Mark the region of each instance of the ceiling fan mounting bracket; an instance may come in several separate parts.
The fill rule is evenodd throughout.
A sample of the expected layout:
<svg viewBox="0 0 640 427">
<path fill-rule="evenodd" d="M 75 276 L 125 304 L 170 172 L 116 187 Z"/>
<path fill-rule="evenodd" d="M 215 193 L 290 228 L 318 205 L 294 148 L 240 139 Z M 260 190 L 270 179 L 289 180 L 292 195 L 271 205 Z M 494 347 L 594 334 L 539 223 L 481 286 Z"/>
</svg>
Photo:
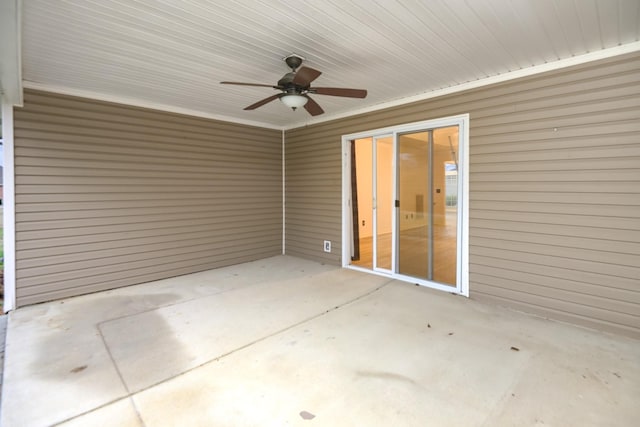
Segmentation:
<svg viewBox="0 0 640 427">
<path fill-rule="evenodd" d="M 284 58 L 283 58 L 287 65 L 291 68 L 293 72 L 301 65 L 305 58 L 301 56 L 294 54 L 292 54 L 288 56 Z"/>
</svg>

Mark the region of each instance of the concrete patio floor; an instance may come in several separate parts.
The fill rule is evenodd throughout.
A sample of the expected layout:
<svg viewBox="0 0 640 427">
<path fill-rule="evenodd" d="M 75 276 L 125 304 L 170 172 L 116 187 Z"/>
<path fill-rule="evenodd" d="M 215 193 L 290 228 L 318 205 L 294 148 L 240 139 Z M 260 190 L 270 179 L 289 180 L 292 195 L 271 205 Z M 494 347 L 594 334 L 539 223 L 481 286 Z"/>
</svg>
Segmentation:
<svg viewBox="0 0 640 427">
<path fill-rule="evenodd" d="M 22 308 L 10 314 L 7 334 L 1 419 L 3 426 L 540 426 L 636 426 L 640 417 L 640 341 L 554 322 L 456 296 L 381 277 L 284 256 L 121 289 Z"/>
</svg>

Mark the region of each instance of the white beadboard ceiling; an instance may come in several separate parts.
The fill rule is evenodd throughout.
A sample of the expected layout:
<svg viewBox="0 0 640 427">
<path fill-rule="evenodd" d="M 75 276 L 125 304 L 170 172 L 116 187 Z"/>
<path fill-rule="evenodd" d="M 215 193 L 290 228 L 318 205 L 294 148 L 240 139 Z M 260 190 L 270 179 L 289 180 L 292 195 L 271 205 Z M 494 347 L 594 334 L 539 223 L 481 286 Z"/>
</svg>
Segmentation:
<svg viewBox="0 0 640 427">
<path fill-rule="evenodd" d="M 22 23 L 23 80 L 25 86 L 271 127 L 289 128 L 373 109 L 449 89 L 496 81 L 496 77 L 538 70 L 583 55 L 604 52 L 638 50 L 640 34 L 640 0 L 216 0 L 23 0 Z M 293 53 L 306 57 L 305 65 L 324 72 L 313 85 L 368 89 L 367 99 L 353 99 L 314 95 L 326 114 L 312 119 L 304 109 L 292 111 L 276 100 L 253 111 L 243 111 L 244 107 L 278 92 L 269 88 L 220 85 L 225 80 L 273 84 L 289 70 L 281 58 Z"/>
</svg>

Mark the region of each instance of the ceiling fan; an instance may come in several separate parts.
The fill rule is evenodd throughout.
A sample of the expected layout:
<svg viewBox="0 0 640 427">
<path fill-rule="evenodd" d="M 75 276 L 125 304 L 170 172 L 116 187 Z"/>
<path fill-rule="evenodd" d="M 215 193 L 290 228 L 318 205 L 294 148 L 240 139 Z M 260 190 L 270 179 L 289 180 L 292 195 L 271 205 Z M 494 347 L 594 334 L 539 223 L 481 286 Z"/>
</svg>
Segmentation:
<svg viewBox="0 0 640 427">
<path fill-rule="evenodd" d="M 274 100 L 279 99 L 287 106 L 294 110 L 303 106 L 313 117 L 324 113 L 320 105 L 311 98 L 309 94 L 327 95 L 334 96 L 356 98 L 365 98 L 367 94 L 366 90 L 358 89 L 323 87 L 311 87 L 311 83 L 321 75 L 321 72 L 308 67 L 303 67 L 299 68 L 304 58 L 294 54 L 284 57 L 286 64 L 290 67 L 292 71 L 286 74 L 278 81 L 276 85 L 236 82 L 222 81 L 221 84 L 239 85 L 262 87 L 269 87 L 280 90 L 282 92 L 261 100 L 243 109 L 246 110 L 253 110 L 266 104 Z"/>
</svg>

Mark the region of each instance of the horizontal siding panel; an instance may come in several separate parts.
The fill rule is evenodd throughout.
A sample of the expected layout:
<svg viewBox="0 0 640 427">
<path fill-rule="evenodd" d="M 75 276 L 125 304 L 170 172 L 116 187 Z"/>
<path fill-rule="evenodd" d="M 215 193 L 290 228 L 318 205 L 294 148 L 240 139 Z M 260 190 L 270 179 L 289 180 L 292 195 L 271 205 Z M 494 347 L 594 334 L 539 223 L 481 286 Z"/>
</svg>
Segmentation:
<svg viewBox="0 0 640 427">
<path fill-rule="evenodd" d="M 201 226 L 191 226 L 140 230 L 134 229 L 130 231 L 119 233 L 88 234 L 44 239 L 35 239 L 31 240 L 21 239 L 17 245 L 19 250 L 24 251 L 39 249 L 40 250 L 48 250 L 50 255 L 53 250 L 61 253 L 68 248 L 74 248 L 79 245 L 83 247 L 100 248 L 120 247 L 128 245 L 136 246 L 145 242 L 163 242 L 171 246 L 173 241 L 181 240 L 183 237 L 194 238 L 201 236 L 217 236 L 216 238 L 233 235 L 235 229 L 242 229 L 243 225 L 237 223 L 235 227 L 222 227 L 218 225 L 203 231 Z M 265 221 L 264 227 L 269 227 L 269 222 Z M 275 228 L 276 221 L 274 218 L 272 228 Z M 18 259 L 23 259 L 21 254 Z M 28 253 L 24 252 L 26 258 Z"/>
<path fill-rule="evenodd" d="M 216 134 L 216 141 L 226 137 L 230 141 L 223 143 L 217 149 L 212 150 L 210 137 L 189 138 L 185 135 L 178 137 L 171 137 L 164 134 L 152 135 L 141 134 L 137 135 L 125 134 L 116 139 L 107 133 L 81 132 L 81 128 L 68 128 L 66 133 L 58 133 L 41 125 L 40 128 L 31 127 L 25 128 L 16 128 L 16 133 L 25 140 L 25 147 L 32 147 L 39 141 L 47 141 L 47 147 L 53 146 L 64 151 L 82 150 L 84 148 L 92 148 L 100 152 L 116 152 L 123 149 L 138 150 L 155 146 L 161 151 L 166 150 L 171 152 L 171 148 L 178 140 L 187 152 L 194 151 L 232 153 L 235 147 L 247 148 L 256 145 L 255 152 L 249 152 L 248 155 L 253 156 L 261 152 L 270 155 L 275 154 L 270 149 L 270 144 L 257 144 L 258 140 L 254 137 L 243 134 L 239 135 L 231 130 L 225 136 Z M 210 134 L 215 134 L 216 130 L 211 130 Z M 111 144 L 104 144 L 105 140 Z M 111 126 L 117 126 L 116 122 Z"/>
<path fill-rule="evenodd" d="M 615 80 L 617 84 L 598 90 L 591 87 L 591 91 L 583 87 L 583 91 L 575 92 L 567 92 L 560 102 L 557 93 L 542 96 L 539 92 L 536 97 L 526 100 L 520 99 L 517 104 L 512 103 L 505 105 L 489 106 L 481 109 L 475 118 L 482 119 L 482 126 L 503 126 L 515 123 L 547 120 L 554 117 L 551 112 L 557 112 L 556 116 L 579 116 L 596 112 L 620 110 L 626 108 L 637 108 L 633 98 L 640 94 L 640 80 L 636 74 L 629 74 Z"/>
<path fill-rule="evenodd" d="M 21 210 L 21 220 L 27 222 L 47 220 L 51 216 L 49 212 L 56 212 L 56 218 L 61 220 L 68 219 L 98 218 L 109 217 L 159 215 L 181 213 L 216 212 L 220 205 L 234 201 L 239 208 L 253 211 L 257 208 L 272 206 L 274 197 L 280 196 L 277 192 L 260 193 L 260 197 L 253 197 L 249 200 L 238 202 L 236 197 L 231 196 L 223 197 L 217 197 L 207 200 L 182 201 L 180 206 L 176 206 L 173 200 L 155 201 L 146 204 L 141 201 L 122 202 L 115 205 L 105 202 L 89 202 L 81 206 L 76 205 L 74 210 L 66 203 L 50 203 L 47 207 L 48 212 L 40 212 L 41 207 L 36 204 L 24 205 Z"/>
<path fill-rule="evenodd" d="M 602 216 L 610 218 L 640 218 L 640 210 L 635 206 L 630 206 L 623 204 L 605 204 L 601 205 L 582 203 L 524 202 L 520 201 L 503 201 L 500 205 L 502 211 L 556 214 L 583 215 L 592 216 Z M 479 210 L 493 210 L 496 206 L 496 200 L 475 200 L 471 203 L 473 208 Z M 624 199 L 620 201 L 624 204 Z"/>
<path fill-rule="evenodd" d="M 549 124 L 553 125 L 556 133 L 566 128 L 581 127 L 585 123 L 606 125 L 613 122 L 630 121 L 640 118 L 640 110 L 635 101 L 634 97 L 624 97 L 623 99 L 606 102 L 600 102 L 596 105 L 584 105 L 559 108 L 552 108 L 539 111 L 528 111 L 519 115 L 509 114 L 504 115 L 505 123 L 501 123 L 497 118 L 492 125 L 488 120 L 481 121 L 482 125 L 474 127 L 473 134 L 475 138 L 516 133 L 526 133 L 548 128 Z M 475 124 L 480 123 L 475 117 Z M 617 108 L 610 107 L 615 105 Z M 527 120 L 523 120 L 526 116 Z"/>
<path fill-rule="evenodd" d="M 52 164 L 48 162 L 38 166 L 34 165 L 20 165 L 16 167 L 16 173 L 23 176 L 31 176 L 70 177 L 74 176 L 97 177 L 122 177 L 124 173 L 128 177 L 146 177 L 157 178 L 160 172 L 163 178 L 177 179 L 214 177 L 222 172 L 228 173 L 234 170 L 232 161 L 221 160 L 201 166 L 193 165 L 192 167 L 172 164 L 168 170 L 168 165 L 148 164 L 137 164 L 136 170 L 122 166 L 117 167 L 96 162 L 96 168 L 86 164 L 79 168 L 77 163 L 68 162 L 66 166 Z M 254 171 L 254 174 L 263 173 L 269 169 L 263 167 L 264 159 L 259 162 L 249 162 L 256 165 L 260 165 L 262 170 Z M 252 176 L 250 172 L 243 174 L 236 171 L 236 176 Z"/>
<path fill-rule="evenodd" d="M 20 138 L 40 140 L 48 140 L 47 135 L 54 134 L 63 134 L 69 136 L 69 141 L 80 141 L 85 138 L 90 142 L 96 142 L 95 147 L 98 152 L 106 151 L 111 152 L 117 147 L 121 146 L 124 149 L 140 152 L 140 149 L 135 148 L 139 143 L 143 149 L 145 145 L 157 143 L 160 148 L 163 148 L 162 143 L 169 145 L 178 141 L 188 140 L 186 135 L 171 137 L 164 135 L 147 135 L 143 133 L 134 134 L 121 131 L 115 131 L 110 129 L 69 127 L 52 124 L 34 124 L 29 126 L 29 132 L 23 131 L 23 127 L 15 127 L 15 136 Z M 244 148 L 248 150 L 252 147 L 252 144 L 258 145 L 258 151 L 267 149 L 259 146 L 260 141 L 252 139 L 246 140 L 240 135 L 235 146 L 239 149 Z M 98 140 L 118 141 L 114 148 L 99 147 Z M 195 144 L 189 145 L 185 143 L 187 149 L 195 145 L 199 147 L 212 140 L 203 138 Z M 232 150 L 235 145 L 225 144 L 220 148 L 228 150 Z M 178 152 L 175 154 L 180 157 L 181 153 Z M 111 124 L 114 128 L 118 124 Z M 57 141 L 53 137 L 51 141 Z M 227 137 L 232 139 L 233 135 Z M 133 143 L 134 147 L 130 147 Z"/>
<path fill-rule="evenodd" d="M 172 214 L 163 213 L 142 215 L 130 215 L 83 218 L 77 218 L 66 220 L 45 220 L 20 222 L 16 224 L 16 231 L 21 232 L 54 229 L 82 229 L 90 227 L 98 233 L 103 231 L 100 226 L 112 226 L 115 220 L 122 227 L 131 226 L 137 228 L 146 224 L 151 228 L 180 226 L 178 224 L 193 225 L 198 225 L 200 221 L 207 223 L 216 218 L 220 221 L 228 222 L 228 216 L 234 212 L 238 212 L 233 224 L 246 225 L 247 221 L 266 219 L 264 216 L 254 213 L 262 207 L 269 208 L 271 204 L 266 203 L 262 206 L 258 204 L 252 205 L 240 205 L 235 209 L 229 209 L 225 211 L 215 211 L 215 213 L 205 211 L 201 212 L 180 212 Z M 280 220 L 275 213 L 270 219 Z"/>
<path fill-rule="evenodd" d="M 129 209 L 134 213 L 142 212 L 146 209 L 175 209 L 179 210 L 190 209 L 209 209 L 236 199 L 232 194 L 218 197 L 205 199 L 188 196 L 180 199 L 180 203 L 177 207 L 173 198 L 160 198 L 156 200 L 139 199 L 114 201 L 112 200 L 101 200 L 80 202 L 76 201 L 71 207 L 69 203 L 59 201 L 46 203 L 48 211 L 54 211 L 61 215 L 67 214 L 72 215 L 76 213 L 83 216 L 85 211 L 91 214 L 99 211 L 102 215 L 111 216 L 111 212 L 118 213 L 122 213 L 124 209 Z M 40 206 L 38 203 L 22 203 L 19 207 L 21 212 L 33 215 L 38 214 Z M 274 192 L 261 193 L 261 197 L 256 199 L 258 203 L 262 203 L 262 199 L 272 199 Z"/>
<path fill-rule="evenodd" d="M 543 296 L 530 294 L 509 288 L 503 288 L 492 286 L 481 281 L 477 281 L 479 289 L 484 293 L 500 298 L 518 301 L 525 299 L 529 302 L 527 303 L 535 306 L 548 308 L 570 314 L 578 312 L 581 316 L 591 320 L 590 324 L 592 325 L 596 322 L 604 322 L 624 327 L 635 329 L 640 327 L 640 322 L 637 316 L 617 312 L 604 308 L 584 306 L 554 298 L 553 296 Z M 571 317 L 579 317 L 574 315 Z"/>
<path fill-rule="evenodd" d="M 523 129 L 519 132 L 508 133 L 504 128 L 502 133 L 481 135 L 483 134 L 476 135 L 474 131 L 470 129 L 470 134 L 474 141 L 476 147 L 482 148 L 483 144 L 510 144 L 529 141 L 557 141 L 564 138 L 573 140 L 584 137 L 606 137 L 611 135 L 612 131 L 612 125 L 615 124 L 615 133 L 636 133 L 640 131 L 640 123 L 634 115 L 631 119 L 610 121 L 606 122 L 598 120 L 594 122 L 586 119 L 583 123 L 570 126 L 559 127 L 556 122 L 547 123 L 546 127 L 527 130 Z"/>
<path fill-rule="evenodd" d="M 147 271 L 155 266 L 175 265 L 177 268 L 188 265 L 198 265 L 220 257 L 230 259 L 233 254 L 249 253 L 256 251 L 260 252 L 265 249 L 257 245 L 251 249 L 239 249 L 237 244 L 227 244 L 210 251 L 196 253 L 172 254 L 168 255 L 165 250 L 165 256 L 158 258 L 149 257 L 139 261 L 126 261 L 122 263 L 111 265 L 105 264 L 94 267 L 71 269 L 57 273 L 45 273 L 34 276 L 16 276 L 22 283 L 24 288 L 28 287 L 55 283 L 59 282 L 65 285 L 73 283 L 82 283 L 82 278 L 92 278 L 91 280 L 102 280 L 102 275 L 106 278 L 110 277 L 114 271 L 122 272 L 122 278 L 140 270 Z M 273 252 L 274 245 L 264 245 Z M 48 270 L 44 269 L 39 272 Z"/>
<path fill-rule="evenodd" d="M 218 241 L 200 244 L 192 243 L 183 246 L 177 245 L 172 245 L 172 252 L 167 252 L 166 247 L 154 250 L 148 247 L 144 248 L 136 247 L 140 249 L 145 249 L 145 252 L 132 252 L 122 255 L 118 255 L 114 253 L 106 253 L 97 258 L 79 259 L 76 255 L 64 257 L 57 256 L 52 260 L 48 260 L 46 265 L 39 259 L 32 259 L 27 262 L 17 261 L 21 273 L 18 278 L 40 278 L 46 282 L 50 280 L 54 281 L 58 274 L 71 274 L 75 275 L 77 271 L 127 264 L 128 266 L 135 267 L 136 263 L 146 263 L 160 259 L 170 263 L 172 259 L 193 258 L 204 255 L 212 257 L 224 253 L 233 248 L 237 242 L 243 241 L 247 244 L 251 242 L 258 245 L 271 242 L 272 247 L 275 238 L 282 235 L 276 231 L 247 231 L 242 233 L 236 232 L 233 244 L 222 244 Z"/>
<path fill-rule="evenodd" d="M 271 248 L 257 248 L 247 251 L 229 252 L 220 256 L 215 262 L 210 259 L 193 259 L 176 263 L 169 267 L 165 264 L 152 265 L 148 267 L 107 273 L 94 276 L 84 276 L 62 282 L 49 282 L 45 285 L 26 287 L 21 288 L 19 297 L 31 304 L 38 302 L 43 294 L 49 301 L 53 295 L 73 296 L 82 293 L 94 292 L 151 281 L 227 266 L 236 261 L 242 263 L 265 258 L 271 256 Z"/>
<path fill-rule="evenodd" d="M 548 182 L 544 181 L 538 182 L 515 182 L 492 181 L 488 182 L 470 182 L 471 191 L 488 191 L 491 189 L 494 191 L 512 191 L 533 192 L 564 192 L 571 193 L 575 192 L 594 193 L 610 193 L 612 190 L 612 184 L 608 182 L 582 181 Z M 636 180 L 629 182 L 620 182 L 615 185 L 615 192 L 620 193 L 637 194 L 638 184 Z"/>
<path fill-rule="evenodd" d="M 618 277 L 636 280 L 640 280 L 640 267 L 635 267 L 616 265 L 593 261 L 548 255 L 531 252 L 520 252 L 507 249 L 482 246 L 476 246 L 473 242 L 469 249 L 470 255 L 481 255 L 498 259 L 525 262 L 541 266 L 561 267 L 570 270 L 591 272 L 604 274 L 610 276 L 610 280 L 614 281 Z"/>
<path fill-rule="evenodd" d="M 252 139 L 245 140 L 240 135 L 234 144 L 225 144 L 214 150 L 211 149 L 211 140 L 200 141 L 196 144 L 188 144 L 184 142 L 184 137 L 179 139 L 160 136 L 149 137 L 146 141 L 141 137 L 137 139 L 127 136 L 117 139 L 101 135 L 76 135 L 70 134 L 60 135 L 54 134 L 46 130 L 35 132 L 31 130 L 17 129 L 16 131 L 24 142 L 23 151 L 35 148 L 51 150 L 50 154 L 54 157 L 57 151 L 83 153 L 88 152 L 97 152 L 107 154 L 138 154 L 155 158 L 169 157 L 167 158 L 182 157 L 193 158 L 192 153 L 203 153 L 223 155 L 233 158 L 233 153 L 239 148 L 246 148 L 257 142 Z M 254 158 L 261 155 L 277 159 L 277 153 L 273 153 L 268 144 L 260 144 L 252 151 L 247 153 L 247 157 Z M 172 149 L 178 140 L 185 149 L 172 154 Z M 145 150 L 151 148 L 155 150 L 145 154 Z M 61 155 L 60 158 L 64 159 L 68 156 Z M 43 147 L 43 141 L 47 142 Z"/>
<path fill-rule="evenodd" d="M 552 256 L 560 258 L 572 259 L 609 264 L 616 266 L 638 267 L 637 274 L 640 279 L 640 255 L 617 252 L 608 252 L 598 248 L 597 250 L 574 247 L 560 246 L 567 243 L 563 239 L 552 236 L 547 236 L 547 242 L 543 243 L 536 243 L 503 239 L 499 239 L 492 237 L 479 237 L 474 234 L 472 242 L 474 247 L 501 249 L 530 254 L 536 254 Z"/>
<path fill-rule="evenodd" d="M 496 143 L 489 138 L 490 143 L 474 146 L 470 158 L 476 160 L 480 163 L 496 163 L 513 159 L 520 160 L 533 160 L 549 158 L 559 159 L 584 158 L 599 158 L 624 157 L 627 153 L 623 150 L 630 150 L 631 155 L 637 156 L 636 132 L 602 135 L 584 135 L 577 137 L 550 139 L 531 139 L 508 142 Z"/>
<path fill-rule="evenodd" d="M 491 287 L 486 287 L 483 283 L 478 283 L 479 292 L 474 295 L 474 299 L 482 302 L 504 306 L 527 313 L 531 313 L 547 319 L 551 319 L 584 326 L 616 334 L 622 334 L 635 337 L 637 328 L 626 324 L 620 324 L 601 319 L 596 319 L 589 312 L 582 316 L 574 312 L 561 310 L 550 307 L 550 304 L 538 305 L 532 302 L 522 302 L 522 298 L 517 299 L 507 298 L 492 291 Z"/>
<path fill-rule="evenodd" d="M 620 169 L 616 168 L 611 170 L 597 170 L 585 171 L 581 170 L 559 171 L 526 171 L 514 172 L 510 171 L 504 172 L 488 172 L 478 173 L 475 171 L 471 173 L 470 178 L 474 183 L 489 182 L 501 182 L 505 181 L 514 182 L 554 182 L 586 182 L 595 181 L 612 185 L 617 185 L 615 181 L 634 183 L 640 182 L 640 172 L 636 169 Z"/>
<path fill-rule="evenodd" d="M 265 177 L 264 172 L 254 170 L 241 173 L 236 168 L 216 168 L 215 173 L 203 174 L 199 177 L 195 176 L 187 176 L 177 177 L 170 173 L 166 177 L 161 173 L 151 176 L 140 176 L 135 173 L 124 173 L 119 176 L 111 176 L 69 175 L 65 176 L 55 175 L 46 175 L 16 176 L 16 185 L 23 186 L 30 188 L 43 182 L 43 176 L 46 180 L 47 186 L 75 186 L 80 188 L 88 186 L 110 186 L 119 188 L 135 180 L 138 186 L 155 186 L 157 191 L 158 188 L 171 190 L 172 187 L 185 186 L 190 188 L 229 186 L 246 186 L 246 182 L 255 182 L 256 177 L 261 177 L 261 183 L 268 187 L 275 182 L 282 181 L 275 177 Z M 78 184 L 78 176 L 82 176 L 82 183 Z"/>
<path fill-rule="evenodd" d="M 489 275 L 474 273 L 473 276 L 474 281 L 498 288 L 507 289 L 538 296 L 550 298 L 561 301 L 568 304 L 611 311 L 626 316 L 632 317 L 631 321 L 637 322 L 640 321 L 636 308 L 637 306 L 635 302 L 616 299 L 607 296 L 603 297 L 591 295 L 583 292 L 577 293 L 553 287 L 548 287 L 540 286 L 539 280 L 532 283 L 511 280 Z"/>
<path fill-rule="evenodd" d="M 271 230 L 264 230 L 263 225 L 231 228 L 224 231 L 215 230 L 204 233 L 184 233 L 174 234 L 158 233 L 144 238 L 136 239 L 136 244 L 132 245 L 129 239 L 106 240 L 102 241 L 98 238 L 89 243 L 79 243 L 62 246 L 56 246 L 57 255 L 50 255 L 50 247 L 21 248 L 21 255 L 17 262 L 21 268 L 29 268 L 83 260 L 100 259 L 111 256 L 116 256 L 161 250 L 169 244 L 176 250 L 202 244 L 218 244 L 222 238 L 239 233 L 243 234 L 251 233 L 257 243 L 260 235 L 272 237 L 276 234 L 281 234 L 281 230 L 277 226 L 276 222 Z"/>
<path fill-rule="evenodd" d="M 169 230 L 176 232 L 190 231 L 196 229 L 202 229 L 206 230 L 210 227 L 223 227 L 226 229 L 236 226 L 240 227 L 253 221 L 259 221 L 263 220 L 271 222 L 278 219 L 275 212 L 271 218 L 267 218 L 257 215 L 248 215 L 245 217 L 239 217 L 235 216 L 231 222 L 229 218 L 235 212 L 231 209 L 224 215 L 200 219 L 184 219 L 173 221 L 166 221 L 142 222 L 130 224 L 126 223 L 121 223 L 115 220 L 109 225 L 79 226 L 72 228 L 57 228 L 41 229 L 33 231 L 22 231 L 18 230 L 17 233 L 22 241 L 50 239 L 53 238 L 83 236 L 104 234 L 113 237 L 120 235 L 129 235 L 137 233 L 155 233 L 156 231 Z"/>
<path fill-rule="evenodd" d="M 630 314 L 634 314 L 634 309 L 633 304 L 640 304 L 640 292 L 628 290 L 629 289 L 605 288 L 599 285 L 572 280 L 519 271 L 510 270 L 505 268 L 486 265 L 472 264 L 469 272 L 476 277 L 484 276 L 494 278 L 498 278 L 509 287 L 509 282 L 518 281 L 525 283 L 529 286 L 541 286 L 542 293 L 546 293 L 550 289 L 557 289 L 564 292 L 574 293 L 573 299 L 570 298 L 566 301 L 573 301 L 583 295 L 598 297 L 626 303 L 631 305 Z M 492 283 L 491 280 L 485 280 L 486 283 Z"/>
<path fill-rule="evenodd" d="M 640 242 L 627 242 L 611 240 L 599 239 L 579 238 L 564 236 L 560 238 L 554 235 L 548 235 L 535 232 L 515 232 L 506 230 L 471 228 L 470 233 L 471 239 L 476 242 L 475 238 L 488 238 L 500 240 L 556 246 L 572 249 L 576 248 L 581 249 L 589 249 L 598 252 L 610 252 L 616 254 L 627 254 L 640 255 Z"/>
<path fill-rule="evenodd" d="M 315 213 L 316 222 L 320 223 L 324 219 L 325 221 L 330 223 L 341 217 L 339 216 L 336 217 L 335 213 L 335 209 L 331 209 L 330 207 L 312 207 Z M 297 207 L 295 208 L 286 208 L 292 216 L 293 215 L 302 214 L 309 211 L 309 207 Z M 291 226 L 294 227 L 297 223 L 292 221 Z M 308 223 L 303 225 L 304 227 L 308 226 Z"/>
<path fill-rule="evenodd" d="M 615 217 L 615 220 L 605 216 L 552 214 L 529 212 L 522 212 L 495 210 L 495 205 L 493 210 L 475 210 L 470 216 L 470 218 L 487 220 L 516 222 L 524 222 L 534 224 L 566 225 L 570 226 L 602 228 L 605 235 L 609 229 L 640 231 L 640 220 L 636 218 L 625 218 Z"/>
<path fill-rule="evenodd" d="M 577 140 L 566 140 L 561 144 L 555 142 L 531 140 L 526 143 L 510 144 L 489 144 L 479 147 L 474 147 L 470 157 L 474 162 L 474 166 L 479 167 L 489 164 L 493 165 L 531 163 L 542 165 L 548 163 L 553 166 L 564 163 L 570 165 L 575 163 L 580 164 L 579 160 L 598 160 L 609 161 L 615 159 L 623 160 L 627 156 L 629 151 L 635 155 L 637 146 L 634 134 L 626 135 L 617 135 L 613 137 L 588 139 L 584 138 Z"/>
<path fill-rule="evenodd" d="M 318 205 L 324 204 L 325 201 L 332 203 L 334 206 L 336 202 L 341 203 L 341 199 L 340 194 L 336 194 L 336 191 L 329 191 L 326 186 L 324 187 L 318 184 L 319 185 L 312 185 L 307 188 L 302 185 L 286 185 L 287 192 L 287 196 L 286 202 L 288 206 L 294 204 L 300 199 L 304 200 L 315 199 Z"/>
<path fill-rule="evenodd" d="M 95 185 L 78 183 L 73 185 L 47 185 L 45 179 L 41 185 L 20 184 L 16 185 L 16 192 L 23 194 L 58 194 L 81 193 L 146 193 L 161 192 L 165 194 L 169 194 L 188 190 L 192 193 L 196 193 L 205 194 L 213 198 L 218 191 L 225 193 L 237 192 L 242 189 L 246 189 L 246 185 L 231 178 L 226 179 L 213 182 L 204 182 L 200 185 L 196 186 L 188 185 L 175 185 L 160 186 L 143 183 L 139 185 L 117 185 L 101 184 Z M 277 180 L 274 178 L 256 181 L 250 191 L 256 191 L 256 188 L 266 189 L 272 189 Z"/>
<path fill-rule="evenodd" d="M 229 265 L 280 254 L 282 243 L 282 133 L 278 131 L 196 118 L 41 92 L 26 91 L 24 108 L 15 111 L 17 293 L 19 306 L 64 296 L 71 296 Z"/>
<path fill-rule="evenodd" d="M 567 193 L 551 192 L 539 193 L 512 191 L 508 192 L 478 191 L 474 191 L 470 193 L 471 204 L 475 203 L 479 201 L 484 201 L 503 202 L 507 201 L 528 202 L 535 202 L 572 205 L 573 204 L 588 204 L 591 206 L 603 205 L 626 206 L 636 210 L 635 206 L 640 206 L 640 198 L 632 197 L 624 193 L 616 193 L 600 194 L 596 197 L 588 193 Z"/>
<path fill-rule="evenodd" d="M 572 178 L 575 178 L 574 171 L 587 171 L 591 170 L 595 172 L 612 171 L 612 170 L 623 171 L 626 169 L 635 170 L 640 159 L 640 156 L 633 157 L 625 156 L 582 160 L 574 159 L 565 159 L 555 160 L 559 157 L 554 154 L 554 160 L 542 160 L 537 161 L 529 160 L 515 161 L 505 162 L 507 161 L 480 164 L 474 163 L 474 173 L 502 173 L 540 171 L 549 171 L 557 173 L 565 173 L 564 179 L 570 173 Z M 610 156 L 611 154 L 600 151 L 600 155 Z"/>
<path fill-rule="evenodd" d="M 286 253 L 327 262 L 328 258 L 318 243 L 328 236 L 341 238 L 342 185 L 329 180 L 342 175 L 341 136 L 396 125 L 466 113 L 470 114 L 470 291 L 472 296 L 553 317 L 639 336 L 640 252 L 640 53 L 618 57 L 364 114 L 287 131 L 285 149 L 286 171 Z"/>
<path fill-rule="evenodd" d="M 640 232 L 627 230 L 609 229 L 563 225 L 541 224 L 536 224 L 534 228 L 533 224 L 511 221 L 502 221 L 475 219 L 470 222 L 470 230 L 478 229 L 511 231 L 528 233 L 533 232 L 543 235 L 552 236 L 561 238 L 568 237 L 586 238 L 598 240 L 609 240 L 633 243 L 640 241 Z"/>
<path fill-rule="evenodd" d="M 29 204 L 38 203 L 55 203 L 62 202 L 66 203 L 87 202 L 116 202 L 149 201 L 156 203 L 163 203 L 169 199 L 166 192 L 162 191 L 163 189 L 157 188 L 155 192 L 137 193 L 108 192 L 98 193 L 72 193 L 26 194 L 16 195 L 16 202 Z M 178 201 L 187 200 L 191 201 L 195 199 L 208 200 L 219 198 L 223 200 L 238 194 L 237 189 L 229 188 L 216 189 L 215 193 L 199 191 L 183 191 L 171 194 L 171 199 Z M 276 194 L 275 189 L 272 194 Z"/>
<path fill-rule="evenodd" d="M 195 128 L 190 130 L 169 128 L 163 128 L 153 124 L 145 126 L 125 122 L 121 120 L 113 120 L 109 117 L 103 116 L 104 120 L 84 118 L 77 111 L 71 112 L 67 115 L 53 113 L 49 115 L 45 112 L 32 112 L 26 109 L 21 116 L 25 121 L 32 123 L 29 127 L 30 132 L 39 131 L 53 132 L 59 134 L 84 135 L 95 135 L 96 130 L 100 131 L 99 135 L 103 137 L 118 138 L 122 137 L 149 140 L 157 137 L 167 139 L 171 138 L 192 140 L 196 142 L 205 141 L 210 138 L 212 130 L 204 128 Z M 234 138 L 233 128 L 228 126 L 226 130 L 218 129 L 216 133 L 224 138 Z M 243 140 L 248 137 L 244 134 L 237 139 Z M 17 130 L 23 129 L 17 126 Z M 278 131 L 270 131 L 275 133 Z"/>
<path fill-rule="evenodd" d="M 638 292 L 638 282 L 637 278 L 632 278 L 616 277 L 614 280 L 605 273 L 580 270 L 574 270 L 558 266 L 543 265 L 522 261 L 516 261 L 489 256 L 482 253 L 474 253 L 470 258 L 470 272 L 481 266 L 513 271 L 514 277 L 518 277 L 519 273 L 539 275 L 541 281 L 547 280 L 548 277 L 587 283 L 593 285 L 602 287 L 604 293 L 609 289 L 619 289 L 634 292 Z"/>
<path fill-rule="evenodd" d="M 79 115 L 99 113 L 98 118 L 102 119 L 106 116 L 110 116 L 112 121 L 134 121 L 143 120 L 173 129 L 182 129 L 186 131 L 192 131 L 199 128 L 205 128 L 216 133 L 232 130 L 227 122 L 215 121 L 193 116 L 187 116 L 176 113 L 163 113 L 160 117 L 155 110 L 142 109 L 138 108 L 134 109 L 135 115 L 122 115 L 122 105 L 108 102 L 92 103 L 91 109 L 87 109 L 87 99 L 72 97 L 61 97 L 57 94 L 43 91 L 30 91 L 24 95 L 30 102 L 32 111 L 41 111 L 48 108 L 52 108 L 58 111 L 69 111 Z M 243 133 L 260 136 L 264 136 L 264 128 L 251 126 L 243 126 Z"/>
<path fill-rule="evenodd" d="M 83 124 L 78 120 L 83 120 L 88 126 L 82 127 L 103 127 L 103 123 L 117 123 L 120 129 L 125 125 L 131 126 L 135 130 L 142 130 L 147 135 L 157 134 L 162 135 L 180 134 L 189 136 L 200 135 L 206 137 L 213 132 L 217 135 L 227 137 L 233 137 L 233 129 L 229 127 L 227 123 L 189 117 L 181 115 L 168 113 L 161 120 L 155 112 L 147 116 L 139 110 L 135 115 L 122 116 L 117 105 L 112 108 L 104 108 L 95 104 L 92 109 L 81 109 L 82 102 L 66 103 L 54 95 L 48 103 L 46 97 L 36 96 L 28 96 L 32 103 L 28 113 L 39 118 L 46 117 L 38 123 L 66 123 L 74 127 L 78 124 Z M 242 138 L 256 137 L 261 139 L 265 129 L 258 127 L 244 126 Z"/>
</svg>

